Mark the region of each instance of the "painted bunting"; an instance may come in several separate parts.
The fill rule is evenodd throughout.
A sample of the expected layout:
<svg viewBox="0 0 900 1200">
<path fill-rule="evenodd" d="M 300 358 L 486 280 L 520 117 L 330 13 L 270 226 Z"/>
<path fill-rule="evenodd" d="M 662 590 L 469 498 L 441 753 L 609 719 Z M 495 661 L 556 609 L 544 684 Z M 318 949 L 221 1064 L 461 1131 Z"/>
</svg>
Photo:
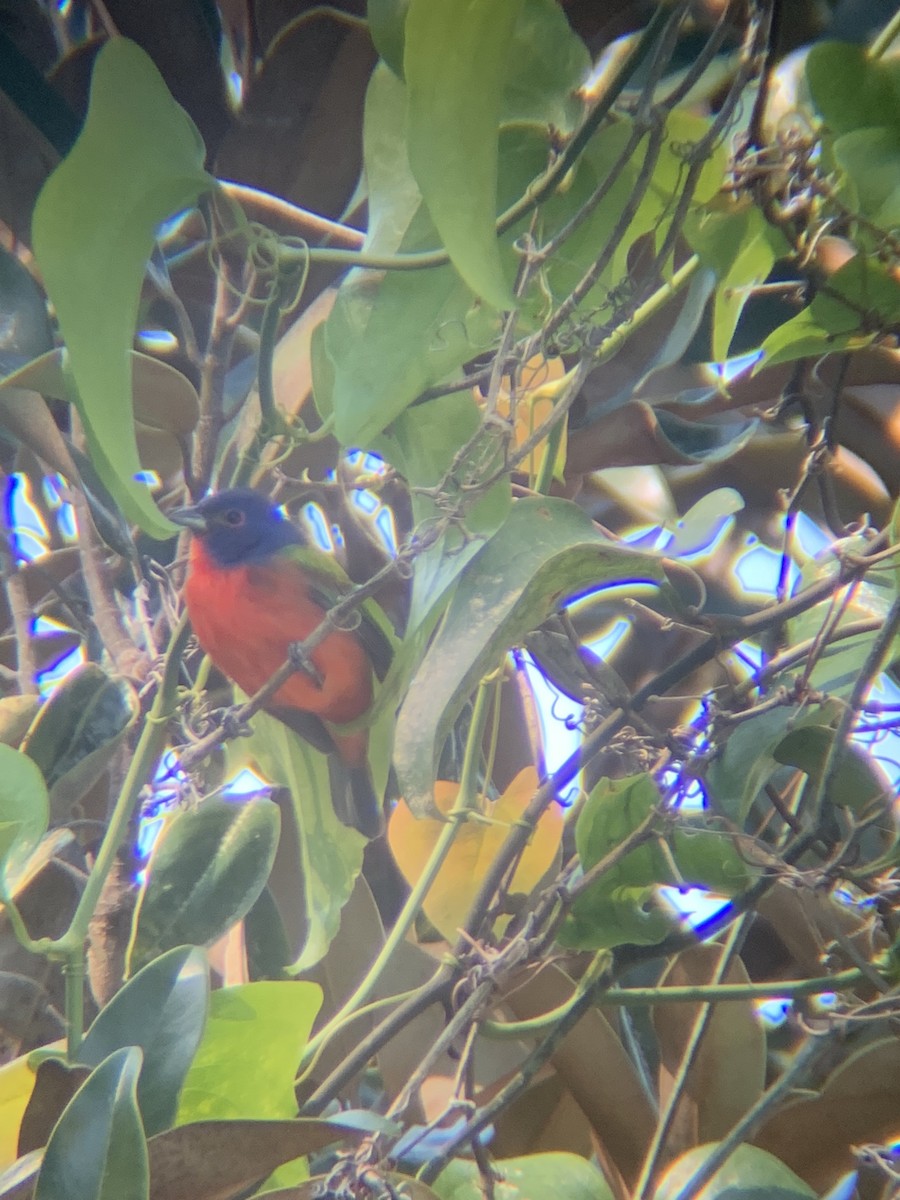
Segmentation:
<svg viewBox="0 0 900 1200">
<path fill-rule="evenodd" d="M 216 667 L 248 694 L 257 692 L 288 659 L 291 645 L 307 638 L 352 583 L 332 555 L 311 545 L 303 533 L 260 493 L 247 489 L 232 489 L 210 495 L 195 506 L 177 509 L 169 516 L 192 532 L 185 599 L 194 634 Z M 310 653 L 310 669 L 299 668 L 276 692 L 266 709 L 320 749 L 339 758 L 345 770 L 331 773 L 337 814 L 370 837 L 380 832 L 382 813 L 369 776 L 367 764 L 368 730 L 343 731 L 337 727 L 356 720 L 368 711 L 373 699 L 373 673 L 382 679 L 390 662 L 391 644 L 384 616 L 367 600 L 356 629 L 330 632 Z"/>
</svg>

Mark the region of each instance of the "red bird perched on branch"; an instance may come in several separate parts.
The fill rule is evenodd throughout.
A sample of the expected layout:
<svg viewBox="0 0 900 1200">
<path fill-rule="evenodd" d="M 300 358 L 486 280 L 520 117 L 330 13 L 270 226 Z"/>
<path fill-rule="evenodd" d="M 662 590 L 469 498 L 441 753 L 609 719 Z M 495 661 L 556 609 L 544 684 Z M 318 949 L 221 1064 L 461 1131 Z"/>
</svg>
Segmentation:
<svg viewBox="0 0 900 1200">
<path fill-rule="evenodd" d="M 170 517 L 193 532 L 185 594 L 187 609 L 198 642 L 216 666 L 249 696 L 258 691 L 289 659 L 291 646 L 306 639 L 320 625 L 326 613 L 353 585 L 333 556 L 309 544 L 300 530 L 261 494 L 248 489 L 233 489 L 211 495 L 195 506 L 175 510 Z M 381 809 L 367 769 L 368 730 L 342 731 L 339 727 L 362 717 L 372 705 L 373 672 L 383 679 L 392 653 L 386 618 L 371 601 L 364 602 L 357 629 L 332 631 L 309 653 L 310 670 L 301 667 L 280 686 L 265 709 L 325 752 L 336 752 L 344 766 L 349 813 L 341 811 L 341 797 L 335 796 L 337 812 L 369 837 L 381 831 Z"/>
</svg>

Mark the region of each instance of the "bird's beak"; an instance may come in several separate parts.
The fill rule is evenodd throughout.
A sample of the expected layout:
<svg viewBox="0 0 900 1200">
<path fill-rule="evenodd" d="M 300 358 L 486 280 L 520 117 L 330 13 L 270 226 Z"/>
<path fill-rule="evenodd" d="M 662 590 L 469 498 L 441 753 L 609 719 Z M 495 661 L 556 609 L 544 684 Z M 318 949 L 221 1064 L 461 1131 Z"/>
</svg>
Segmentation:
<svg viewBox="0 0 900 1200">
<path fill-rule="evenodd" d="M 197 506 L 185 506 L 170 511 L 167 515 L 172 522 L 188 529 L 195 534 L 203 534 L 207 532 L 208 526 L 206 519 Z"/>
</svg>

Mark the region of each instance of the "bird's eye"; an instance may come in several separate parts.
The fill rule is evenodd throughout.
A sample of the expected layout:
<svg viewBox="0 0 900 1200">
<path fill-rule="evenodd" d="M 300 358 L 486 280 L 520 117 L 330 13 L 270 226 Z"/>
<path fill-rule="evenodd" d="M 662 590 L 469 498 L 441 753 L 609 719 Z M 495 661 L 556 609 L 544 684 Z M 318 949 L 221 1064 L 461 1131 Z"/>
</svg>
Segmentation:
<svg viewBox="0 0 900 1200">
<path fill-rule="evenodd" d="M 225 511 L 223 515 L 224 522 L 230 526 L 235 527 L 242 526 L 245 522 L 245 514 L 239 509 L 233 508 Z"/>
</svg>

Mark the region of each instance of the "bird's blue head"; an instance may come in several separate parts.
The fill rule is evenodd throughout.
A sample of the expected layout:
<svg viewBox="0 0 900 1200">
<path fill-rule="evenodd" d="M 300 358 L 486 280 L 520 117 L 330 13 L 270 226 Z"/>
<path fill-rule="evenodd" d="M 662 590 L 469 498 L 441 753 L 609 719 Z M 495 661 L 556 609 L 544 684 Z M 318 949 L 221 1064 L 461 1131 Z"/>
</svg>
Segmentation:
<svg viewBox="0 0 900 1200">
<path fill-rule="evenodd" d="M 177 509 L 169 513 L 170 519 L 187 528 L 200 540 L 211 558 L 219 567 L 232 567 L 262 561 L 287 548 L 305 544 L 302 534 L 264 495 L 250 489 L 230 489 L 210 495 L 196 505 Z"/>
</svg>

